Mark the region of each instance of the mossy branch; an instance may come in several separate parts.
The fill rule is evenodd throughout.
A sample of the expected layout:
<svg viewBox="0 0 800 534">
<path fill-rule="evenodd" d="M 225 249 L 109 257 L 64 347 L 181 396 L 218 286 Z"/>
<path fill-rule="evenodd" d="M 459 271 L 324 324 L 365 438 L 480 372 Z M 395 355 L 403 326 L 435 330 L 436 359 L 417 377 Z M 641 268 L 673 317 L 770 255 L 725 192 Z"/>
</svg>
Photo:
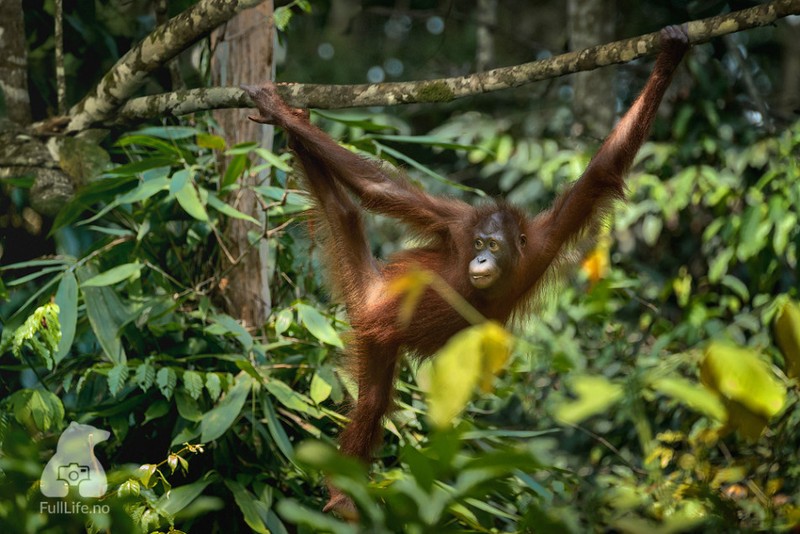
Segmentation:
<svg viewBox="0 0 800 534">
<path fill-rule="evenodd" d="M 651 33 L 537 61 L 454 78 L 407 82 L 351 85 L 329 85 L 288 83 L 278 84 L 279 93 L 292 107 L 334 109 L 370 106 L 384 106 L 413 103 L 448 102 L 458 98 L 521 86 L 533 82 L 629 61 L 655 53 L 658 47 L 658 33 Z M 196 89 L 132 99 L 121 108 L 116 120 L 127 121 L 191 113 L 210 109 L 252 107 L 249 99 L 239 88 L 213 88 L 209 89 Z M 774 0 L 767 3 L 739 11 L 687 23 L 690 44 L 699 44 L 724 35 L 771 24 L 781 18 L 791 15 L 800 15 L 800 0 Z"/>
</svg>

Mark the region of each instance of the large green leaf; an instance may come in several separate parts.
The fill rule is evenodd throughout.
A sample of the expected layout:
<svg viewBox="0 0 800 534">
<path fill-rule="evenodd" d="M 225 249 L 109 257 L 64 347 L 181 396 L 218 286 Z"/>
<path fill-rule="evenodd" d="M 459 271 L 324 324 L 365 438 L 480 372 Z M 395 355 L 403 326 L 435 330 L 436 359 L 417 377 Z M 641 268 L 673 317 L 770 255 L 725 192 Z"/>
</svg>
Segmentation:
<svg viewBox="0 0 800 534">
<path fill-rule="evenodd" d="M 134 262 L 117 266 L 81 282 L 81 287 L 100 287 L 112 285 L 127 279 L 139 273 L 145 264 Z"/>
<path fill-rule="evenodd" d="M 208 215 L 197 190 L 191 181 L 187 181 L 179 190 L 175 191 L 174 195 L 179 204 L 189 215 L 198 220 L 203 221 L 208 221 Z"/>
<path fill-rule="evenodd" d="M 233 495 L 236 503 L 243 514 L 246 523 L 253 531 L 263 534 L 269 534 L 269 531 L 265 524 L 265 520 L 268 510 L 265 504 L 259 500 L 249 491 L 236 481 L 226 479 L 225 483 Z"/>
<path fill-rule="evenodd" d="M 329 321 L 317 310 L 305 304 L 299 303 L 296 307 L 300 321 L 312 335 L 323 342 L 343 349 L 343 344 L 341 339 Z"/>
<path fill-rule="evenodd" d="M 89 323 L 106 355 L 113 364 L 126 363 L 126 355 L 121 343 L 120 330 L 130 317 L 130 312 L 123 303 L 118 294 L 107 287 L 84 287 L 83 283 L 96 275 L 96 270 L 93 266 L 88 265 L 80 267 L 76 271 L 77 277 L 80 283 Z"/>
<path fill-rule="evenodd" d="M 224 434 L 231 426 L 239 415 L 244 405 L 253 383 L 252 378 L 245 373 L 241 373 L 237 377 L 235 385 L 231 388 L 217 405 L 211 410 L 205 414 L 200 424 L 201 432 L 201 442 L 206 443 L 215 440 Z"/>
<path fill-rule="evenodd" d="M 170 517 L 171 517 L 184 509 L 202 494 L 203 490 L 218 478 L 214 475 L 207 475 L 195 482 L 178 487 L 174 487 L 160 497 L 155 504 L 156 509 Z"/>
<path fill-rule="evenodd" d="M 78 285 L 74 273 L 68 271 L 63 277 L 58 287 L 55 297 L 55 302 L 59 307 L 59 320 L 61 327 L 61 338 L 59 342 L 58 349 L 54 358 L 56 364 L 60 362 L 68 353 L 75 336 L 77 320 L 78 300 Z"/>
</svg>

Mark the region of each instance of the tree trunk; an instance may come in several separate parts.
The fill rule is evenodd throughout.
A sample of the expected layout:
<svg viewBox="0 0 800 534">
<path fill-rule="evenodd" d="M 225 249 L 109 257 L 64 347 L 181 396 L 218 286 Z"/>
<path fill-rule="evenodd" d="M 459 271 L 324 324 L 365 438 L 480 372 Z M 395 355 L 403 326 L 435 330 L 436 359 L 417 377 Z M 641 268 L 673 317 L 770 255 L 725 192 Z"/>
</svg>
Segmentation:
<svg viewBox="0 0 800 534">
<path fill-rule="evenodd" d="M 28 125 L 31 121 L 31 114 L 27 75 L 27 48 L 21 0 L 0 0 L 0 66 L 0 88 L 4 97 L 5 111 L 9 119 L 17 124 Z"/>
<path fill-rule="evenodd" d="M 782 83 L 777 100 L 777 111 L 784 120 L 792 120 L 800 110 L 800 17 L 785 18 L 780 24 L 780 38 L 783 46 L 782 77 Z"/>
<path fill-rule="evenodd" d="M 572 80 L 574 93 L 573 102 L 574 121 L 573 126 L 573 134 L 577 135 L 586 134 L 599 140 L 603 139 L 611 130 L 615 121 L 616 109 L 615 73 L 613 68 L 605 68 L 574 74 Z M 615 0 L 568 0 L 568 28 L 571 50 L 578 50 L 613 40 L 615 31 L 615 19 L 616 15 Z"/>
<path fill-rule="evenodd" d="M 251 328 L 261 328 L 271 312 L 271 302 L 268 271 L 268 241 L 262 237 L 254 246 L 248 240 L 248 231 L 262 232 L 266 225 L 265 214 L 255 194 L 250 189 L 241 189 L 229 200 L 234 208 L 261 221 L 262 228 L 245 221 L 231 219 L 225 232 L 234 264 L 224 265 L 231 268 L 224 294 L 227 312 Z M 214 86 L 237 86 L 241 84 L 258 84 L 273 79 L 273 54 L 274 34 L 272 21 L 273 3 L 268 1 L 240 13 L 212 34 L 212 82 Z M 272 148 L 273 128 L 247 120 L 248 110 L 220 110 L 213 113 L 230 145 L 254 140 L 267 149 Z M 242 185 L 261 185 L 269 179 L 268 171 L 255 176 L 248 173 L 241 177 Z"/>
<path fill-rule="evenodd" d="M 476 72 L 483 72 L 493 67 L 495 54 L 494 39 L 494 33 L 497 22 L 497 0 L 478 0 L 477 13 L 478 25 L 476 39 Z"/>
</svg>

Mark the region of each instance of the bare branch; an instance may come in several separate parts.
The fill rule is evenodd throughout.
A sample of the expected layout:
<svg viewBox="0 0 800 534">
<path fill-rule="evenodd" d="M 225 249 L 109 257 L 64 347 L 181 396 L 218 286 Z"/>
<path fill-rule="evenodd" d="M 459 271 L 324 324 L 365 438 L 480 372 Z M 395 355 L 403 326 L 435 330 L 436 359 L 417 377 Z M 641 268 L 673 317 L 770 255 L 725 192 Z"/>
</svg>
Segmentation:
<svg viewBox="0 0 800 534">
<path fill-rule="evenodd" d="M 158 27 L 136 46 L 129 50 L 85 97 L 70 110 L 70 121 L 67 127 L 67 131 L 79 131 L 95 123 L 106 121 L 122 103 L 126 101 L 141 85 L 149 74 L 215 28 L 228 20 L 241 10 L 257 5 L 264 0 L 200 0 L 198 3 Z"/>
<path fill-rule="evenodd" d="M 279 93 L 291 106 L 327 109 L 434 102 L 447 102 L 461 97 L 516 87 L 537 81 L 630 61 L 657 52 L 658 32 L 637 37 L 614 42 L 564 54 L 543 60 L 493 70 L 461 77 L 423 81 L 354 85 L 278 84 Z M 239 88 L 196 89 L 132 99 L 121 108 L 118 119 L 126 121 L 183 114 L 213 109 L 240 107 L 251 107 L 250 101 Z M 775 0 L 767 3 L 739 11 L 687 23 L 690 44 L 699 44 L 724 35 L 771 24 L 783 17 L 800 14 L 800 0 Z"/>
</svg>

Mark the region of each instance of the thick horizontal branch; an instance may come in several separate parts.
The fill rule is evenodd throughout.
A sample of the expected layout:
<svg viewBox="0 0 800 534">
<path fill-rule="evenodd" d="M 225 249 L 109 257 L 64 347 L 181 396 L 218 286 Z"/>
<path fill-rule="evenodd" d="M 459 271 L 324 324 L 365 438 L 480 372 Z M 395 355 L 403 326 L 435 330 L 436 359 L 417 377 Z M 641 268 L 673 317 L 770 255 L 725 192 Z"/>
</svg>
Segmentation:
<svg viewBox="0 0 800 534">
<path fill-rule="evenodd" d="M 92 91 L 70 110 L 70 121 L 67 127 L 67 131 L 79 131 L 95 123 L 106 121 L 123 102 L 127 101 L 146 79 L 149 74 L 208 33 L 231 18 L 241 10 L 257 5 L 264 0 L 200 0 L 198 3 L 158 27 L 141 42 L 126 53 L 105 75 Z"/>
<path fill-rule="evenodd" d="M 278 84 L 279 93 L 291 106 L 304 108 L 311 107 L 325 109 L 432 102 L 446 102 L 462 97 L 520 86 L 533 82 L 629 61 L 654 53 L 658 46 L 658 32 L 640 36 L 568 53 L 542 60 L 460 77 L 424 81 L 354 85 Z M 132 99 L 122 107 L 116 119 L 127 121 L 172 115 L 176 116 L 210 109 L 252 107 L 249 99 L 239 88 L 215 88 L 211 89 L 196 89 Z M 800 15 L 800 0 L 776 0 L 752 8 L 687 23 L 690 44 L 700 44 L 720 36 L 770 24 L 781 18 L 791 15 Z"/>
</svg>

